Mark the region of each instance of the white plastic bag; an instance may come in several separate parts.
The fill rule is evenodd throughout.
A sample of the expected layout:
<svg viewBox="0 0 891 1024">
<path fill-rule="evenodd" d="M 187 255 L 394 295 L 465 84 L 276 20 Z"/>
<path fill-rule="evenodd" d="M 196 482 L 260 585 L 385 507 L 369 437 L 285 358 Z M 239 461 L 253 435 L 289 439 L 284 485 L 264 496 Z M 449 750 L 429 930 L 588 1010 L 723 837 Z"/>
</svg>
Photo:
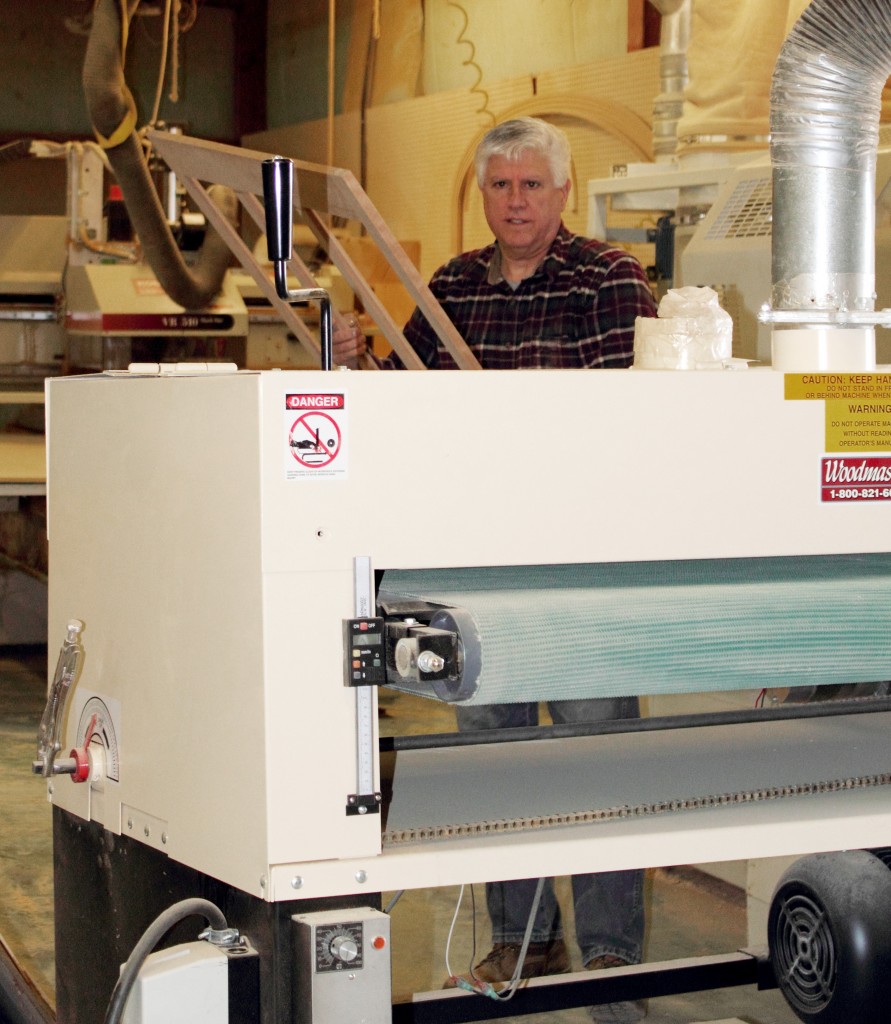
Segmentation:
<svg viewBox="0 0 891 1024">
<path fill-rule="evenodd" d="M 659 303 L 657 318 L 637 318 L 635 324 L 634 367 L 644 369 L 721 369 L 732 357 L 732 338 L 733 324 L 731 316 L 720 307 L 717 294 L 712 288 L 688 286 L 669 290 Z"/>
</svg>

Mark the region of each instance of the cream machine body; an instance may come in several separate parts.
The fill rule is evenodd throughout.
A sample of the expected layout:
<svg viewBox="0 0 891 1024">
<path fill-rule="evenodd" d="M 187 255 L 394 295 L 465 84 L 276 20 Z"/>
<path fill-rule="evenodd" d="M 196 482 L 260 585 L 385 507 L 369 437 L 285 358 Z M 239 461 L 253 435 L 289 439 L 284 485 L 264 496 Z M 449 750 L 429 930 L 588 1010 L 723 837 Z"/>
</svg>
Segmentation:
<svg viewBox="0 0 891 1024">
<path fill-rule="evenodd" d="M 55 807 L 267 902 L 519 877 L 757 857 L 890 843 L 891 804 L 880 753 L 850 765 L 848 751 L 882 740 L 879 719 L 862 715 L 816 749 L 816 763 L 803 766 L 789 750 L 815 747 L 809 727 L 788 739 L 757 728 L 736 755 L 743 775 L 732 776 L 733 744 L 649 733 L 620 748 L 621 736 L 580 737 L 562 744 L 504 745 L 495 756 L 473 747 L 397 753 L 395 775 L 382 778 L 376 684 L 474 702 L 681 691 L 848 682 L 887 680 L 891 490 L 879 483 L 872 498 L 853 483 L 863 452 L 827 452 L 831 424 L 820 382 L 764 370 L 704 373 L 530 371 L 491 373 L 153 372 L 143 369 L 49 382 L 50 637 L 81 645 L 53 745 L 79 765 L 69 773 L 44 771 Z M 411 632 L 399 614 L 402 602 L 459 610 Z M 481 771 L 503 780 L 494 805 L 472 804 Z M 587 761 L 601 766 L 568 797 L 563 782 Z M 647 791 L 645 782 L 672 776 L 677 788 Z M 508 659 L 508 680 L 495 678 L 495 655 Z M 502 602 L 488 620 L 480 591 Z M 866 461 L 881 468 L 891 457 L 872 453 Z M 639 793 L 613 788 L 636 777 Z M 646 597 L 644 611 L 628 601 L 631 592 Z M 696 650 L 683 661 L 684 636 Z"/>
</svg>

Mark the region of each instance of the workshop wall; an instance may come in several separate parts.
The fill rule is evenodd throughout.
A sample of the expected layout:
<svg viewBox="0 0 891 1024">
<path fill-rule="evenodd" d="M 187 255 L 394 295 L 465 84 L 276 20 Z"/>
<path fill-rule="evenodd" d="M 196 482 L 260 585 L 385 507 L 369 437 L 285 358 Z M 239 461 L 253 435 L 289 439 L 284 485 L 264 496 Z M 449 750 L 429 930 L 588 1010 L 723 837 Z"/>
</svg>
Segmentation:
<svg viewBox="0 0 891 1024">
<path fill-rule="evenodd" d="M 421 271 L 425 276 L 456 251 L 490 241 L 476 187 L 464 188 L 468 157 L 480 135 L 500 119 L 519 113 L 546 115 L 566 130 L 574 148 L 574 187 L 565 219 L 570 227 L 584 233 L 587 219 L 585 181 L 608 175 L 613 164 L 650 158 L 652 106 L 658 87 L 658 48 L 627 54 L 628 0 L 425 0 L 400 0 L 380 5 L 379 37 L 369 53 L 375 10 L 372 0 L 337 0 L 336 79 L 333 164 L 352 169 L 397 237 L 421 240 Z M 280 103 L 278 57 L 289 38 L 296 60 L 298 31 L 315 37 L 327 23 L 327 0 L 313 0 L 297 9 L 285 0 L 270 0 L 270 130 L 244 138 L 248 147 L 321 163 L 328 162 L 326 108 L 319 95 L 326 87 L 327 38 L 298 50 L 315 68 L 314 107 L 293 88 L 288 112 Z M 359 81 L 371 67 L 373 83 Z M 313 116 L 294 117 L 298 109 Z"/>
<path fill-rule="evenodd" d="M 3 40 L 4 67 L 0 85 L 0 138 L 47 136 L 62 139 L 92 136 L 81 84 L 81 73 L 93 5 L 85 0 L 56 0 L 52 3 L 24 3 L 20 0 L 0 0 L 0 36 Z M 236 141 L 233 112 L 234 12 L 201 5 L 194 27 L 181 37 L 179 86 L 181 99 L 175 105 L 166 99 L 161 108 L 161 118 L 186 125 L 192 134 L 223 141 Z M 145 5 L 132 26 L 126 66 L 128 83 L 138 103 L 141 122 L 148 118 L 153 107 L 159 62 L 162 21 L 155 8 Z"/>
<path fill-rule="evenodd" d="M 521 74 L 534 75 L 625 53 L 628 39 L 628 0 L 391 0 L 377 5 L 373 0 L 335 0 L 334 109 L 337 114 L 457 89 L 486 90 L 492 83 Z M 268 126 L 272 129 L 326 117 L 328 112 L 329 0 L 306 0 L 298 5 L 289 0 L 269 0 L 268 27 L 269 59 Z"/>
</svg>

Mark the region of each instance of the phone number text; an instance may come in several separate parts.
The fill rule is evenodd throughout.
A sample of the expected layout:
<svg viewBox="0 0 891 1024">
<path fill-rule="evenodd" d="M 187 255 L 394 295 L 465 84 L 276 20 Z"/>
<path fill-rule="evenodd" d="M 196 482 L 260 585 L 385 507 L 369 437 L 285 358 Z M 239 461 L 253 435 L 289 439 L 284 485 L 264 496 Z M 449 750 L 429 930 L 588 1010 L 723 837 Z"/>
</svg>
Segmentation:
<svg viewBox="0 0 891 1024">
<path fill-rule="evenodd" d="M 891 500 L 891 487 L 859 486 L 852 487 L 822 487 L 822 501 L 858 501 Z"/>
</svg>

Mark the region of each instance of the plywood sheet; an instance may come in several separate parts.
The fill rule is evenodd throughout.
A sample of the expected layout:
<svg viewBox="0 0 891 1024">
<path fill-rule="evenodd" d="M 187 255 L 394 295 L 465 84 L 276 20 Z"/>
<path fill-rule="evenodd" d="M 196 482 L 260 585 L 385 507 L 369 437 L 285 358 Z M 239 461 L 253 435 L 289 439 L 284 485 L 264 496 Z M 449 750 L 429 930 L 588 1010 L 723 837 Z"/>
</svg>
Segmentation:
<svg viewBox="0 0 891 1024">
<path fill-rule="evenodd" d="M 627 49 L 627 0 L 548 0 L 547 4 L 534 4 L 524 0 L 462 0 L 461 4 L 446 0 L 427 0 L 425 7 L 423 81 L 425 93 L 431 94 L 438 91 L 471 88 L 478 82 L 485 89 L 492 83 L 524 73 L 538 75 L 551 68 L 595 61 L 625 53 Z"/>
</svg>

